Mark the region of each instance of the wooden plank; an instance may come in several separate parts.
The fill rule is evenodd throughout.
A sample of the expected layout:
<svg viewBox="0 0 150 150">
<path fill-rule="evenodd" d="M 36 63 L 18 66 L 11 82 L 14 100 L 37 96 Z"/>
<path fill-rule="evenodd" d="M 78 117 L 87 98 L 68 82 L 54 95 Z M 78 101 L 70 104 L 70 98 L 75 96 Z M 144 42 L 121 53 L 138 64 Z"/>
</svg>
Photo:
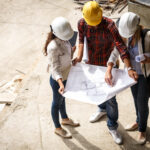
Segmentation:
<svg viewBox="0 0 150 150">
<path fill-rule="evenodd" d="M 150 0 L 130 0 L 131 2 L 140 4 L 146 6 L 150 7 Z"/>
<path fill-rule="evenodd" d="M 14 94 L 8 93 L 4 92 L 6 93 L 0 93 L 0 104 L 10 104 L 15 100 L 16 96 Z"/>
<path fill-rule="evenodd" d="M 128 5 L 128 10 L 131 12 L 133 12 L 139 15 L 140 17 L 140 24 L 147 28 L 150 28 L 150 17 L 147 16 L 150 14 L 150 8 L 148 7 L 137 3 L 129 2 Z"/>
<path fill-rule="evenodd" d="M 5 105 L 6 104 L 0 104 L 0 112 L 4 109 Z"/>
</svg>

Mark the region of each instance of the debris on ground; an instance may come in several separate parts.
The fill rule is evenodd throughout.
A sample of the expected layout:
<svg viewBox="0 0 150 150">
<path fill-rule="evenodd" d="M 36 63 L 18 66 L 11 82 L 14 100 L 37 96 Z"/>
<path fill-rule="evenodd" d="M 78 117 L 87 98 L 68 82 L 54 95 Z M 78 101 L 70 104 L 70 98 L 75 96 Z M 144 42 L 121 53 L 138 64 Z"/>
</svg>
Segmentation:
<svg viewBox="0 0 150 150">
<path fill-rule="evenodd" d="M 16 75 L 11 81 L 7 82 L 5 81 L 1 81 L 0 84 L 0 103 L 2 103 L 11 104 L 15 99 L 18 93 L 20 88 L 21 88 L 21 83 L 23 79 L 24 76 L 22 75 Z"/>
<path fill-rule="evenodd" d="M 126 0 L 94 0 L 97 1 L 99 3 L 104 10 L 110 11 L 110 14 L 112 14 L 116 12 L 118 13 L 122 13 L 120 12 L 123 11 L 124 8 L 127 7 L 128 3 L 128 1 Z M 90 0 L 74 0 L 74 2 L 80 5 L 83 5 L 81 6 L 74 8 L 77 9 L 81 9 L 81 11 L 83 6 L 86 2 Z"/>
</svg>

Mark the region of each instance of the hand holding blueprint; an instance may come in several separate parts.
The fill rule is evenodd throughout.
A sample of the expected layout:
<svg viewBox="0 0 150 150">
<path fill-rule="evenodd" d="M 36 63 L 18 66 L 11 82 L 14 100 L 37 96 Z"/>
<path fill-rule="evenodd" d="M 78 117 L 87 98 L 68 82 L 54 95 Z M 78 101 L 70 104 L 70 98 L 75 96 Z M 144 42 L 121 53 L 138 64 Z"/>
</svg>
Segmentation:
<svg viewBox="0 0 150 150">
<path fill-rule="evenodd" d="M 94 104 L 98 105 L 108 100 L 114 96 L 118 93 L 131 86 L 135 84 L 137 82 L 128 76 L 128 73 L 123 70 L 117 69 L 113 69 L 112 71 L 114 86 L 112 87 L 106 84 L 104 77 L 105 78 L 106 67 L 90 65 L 81 63 L 79 63 L 75 65 L 77 66 L 72 66 L 68 77 L 67 82 L 65 89 L 65 93 L 62 95 L 65 97 L 71 99 L 77 100 L 83 102 Z"/>
</svg>

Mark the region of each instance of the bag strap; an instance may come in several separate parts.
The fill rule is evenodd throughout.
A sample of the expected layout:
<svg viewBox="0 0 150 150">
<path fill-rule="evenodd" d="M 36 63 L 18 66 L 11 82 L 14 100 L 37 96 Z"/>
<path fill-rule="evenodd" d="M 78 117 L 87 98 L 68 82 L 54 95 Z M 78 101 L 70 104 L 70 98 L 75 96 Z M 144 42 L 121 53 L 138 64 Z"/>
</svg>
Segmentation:
<svg viewBox="0 0 150 150">
<path fill-rule="evenodd" d="M 148 31 L 150 31 L 150 29 L 143 29 L 142 31 L 141 29 L 141 34 L 142 42 L 143 54 L 145 53 L 145 37 Z M 147 78 L 146 65 L 144 63 L 144 69 L 146 78 Z"/>
</svg>

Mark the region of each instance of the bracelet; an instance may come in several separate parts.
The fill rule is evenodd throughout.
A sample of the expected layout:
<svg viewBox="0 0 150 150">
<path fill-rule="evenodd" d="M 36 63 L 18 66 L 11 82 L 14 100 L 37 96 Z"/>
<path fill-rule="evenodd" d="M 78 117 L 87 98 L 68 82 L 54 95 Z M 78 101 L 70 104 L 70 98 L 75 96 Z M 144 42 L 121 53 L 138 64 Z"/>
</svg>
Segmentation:
<svg viewBox="0 0 150 150">
<path fill-rule="evenodd" d="M 134 68 L 130 67 L 129 68 L 128 66 L 127 71 L 132 70 L 136 70 Z"/>
</svg>

